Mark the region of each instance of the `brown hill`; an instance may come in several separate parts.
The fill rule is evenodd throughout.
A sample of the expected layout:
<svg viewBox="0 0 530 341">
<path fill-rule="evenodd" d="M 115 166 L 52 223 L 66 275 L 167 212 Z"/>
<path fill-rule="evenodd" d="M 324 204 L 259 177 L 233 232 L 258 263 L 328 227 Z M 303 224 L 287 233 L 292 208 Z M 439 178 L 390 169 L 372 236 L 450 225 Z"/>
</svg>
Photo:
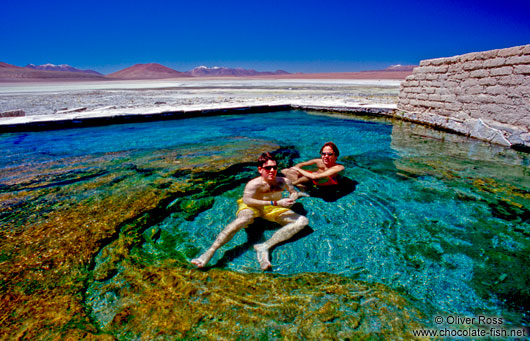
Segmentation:
<svg viewBox="0 0 530 341">
<path fill-rule="evenodd" d="M 22 82 L 45 81 L 53 81 L 57 80 L 62 81 L 95 80 L 103 80 L 106 78 L 101 75 L 73 72 L 36 70 L 29 68 L 16 66 L 2 62 L 0 62 L 0 81 L 5 82 Z"/>
<path fill-rule="evenodd" d="M 4 62 L 0 62 L 0 68 L 20 68 L 18 69 L 22 68 L 14 65 L 12 65 Z"/>
<path fill-rule="evenodd" d="M 132 66 L 113 73 L 107 75 L 107 77 L 117 79 L 161 79 L 168 78 L 185 77 L 189 77 L 189 74 L 182 72 L 180 72 L 157 63 L 150 63 L 148 64 L 137 64 Z"/>
</svg>

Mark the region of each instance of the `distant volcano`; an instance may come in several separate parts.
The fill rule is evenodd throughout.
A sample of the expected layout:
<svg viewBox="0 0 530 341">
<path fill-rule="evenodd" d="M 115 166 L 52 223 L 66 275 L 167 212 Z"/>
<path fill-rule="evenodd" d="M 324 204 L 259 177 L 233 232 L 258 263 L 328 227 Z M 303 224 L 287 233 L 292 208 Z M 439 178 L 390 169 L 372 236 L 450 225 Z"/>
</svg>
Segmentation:
<svg viewBox="0 0 530 341">
<path fill-rule="evenodd" d="M 170 78 L 185 77 L 189 77 L 190 75 L 186 73 L 177 71 L 157 63 L 150 63 L 146 64 L 136 64 L 132 66 L 113 73 L 106 75 L 110 78 L 121 79 L 159 79 Z"/>
</svg>

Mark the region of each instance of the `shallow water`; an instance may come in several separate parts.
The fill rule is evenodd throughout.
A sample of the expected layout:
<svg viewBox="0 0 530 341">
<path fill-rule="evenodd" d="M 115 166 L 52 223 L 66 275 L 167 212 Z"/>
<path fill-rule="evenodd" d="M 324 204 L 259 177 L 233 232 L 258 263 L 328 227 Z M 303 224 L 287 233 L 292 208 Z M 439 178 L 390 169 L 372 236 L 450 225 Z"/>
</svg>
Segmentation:
<svg viewBox="0 0 530 341">
<path fill-rule="evenodd" d="M 317 156 L 323 142 L 334 141 L 340 148 L 339 162 L 347 166 L 343 174 L 357 184 L 352 192 L 335 200 L 324 200 L 319 197 L 301 198 L 295 209 L 309 217 L 309 227 L 291 241 L 275 248 L 271 255 L 274 274 L 289 276 L 306 272 L 338 275 L 370 283 L 381 283 L 408 299 L 411 306 L 424 314 L 423 323 L 430 324 L 434 315 L 476 316 L 481 315 L 504 317 L 507 327 L 529 326 L 529 302 L 530 200 L 529 155 L 403 122 L 290 111 L 278 113 L 222 116 L 82 129 L 0 135 L 3 204 L 0 219 L 3 231 L 23 231 L 36 221 L 45 219 L 57 210 L 86 202 L 87 207 L 114 195 L 112 202 L 127 200 L 133 188 L 146 193 L 165 188 L 195 188 L 178 196 L 171 196 L 159 206 L 164 207 L 161 218 L 140 220 L 134 213 L 125 221 L 133 223 L 141 238 L 135 237 L 125 257 L 116 242 L 115 232 L 94 244 L 95 264 L 84 283 L 89 314 L 99 329 L 110 330 L 124 301 L 124 288 L 130 290 L 134 268 L 127 268 L 123 259 L 134 256 L 141 269 L 158 264 L 161 260 L 176 259 L 182 264 L 206 249 L 222 229 L 234 216 L 245 182 L 257 174 L 251 162 L 262 151 L 278 149 L 282 167 Z M 275 225 L 258 222 L 223 246 L 210 262 L 210 266 L 247 274 L 260 273 L 252 245 L 269 237 L 275 230 Z M 103 270 L 117 252 L 121 255 L 111 271 Z M 108 178 L 112 179 L 101 188 L 87 183 Z M 13 249 L 2 249 L 4 260 Z M 134 211 L 131 204 L 117 209 Z"/>
</svg>

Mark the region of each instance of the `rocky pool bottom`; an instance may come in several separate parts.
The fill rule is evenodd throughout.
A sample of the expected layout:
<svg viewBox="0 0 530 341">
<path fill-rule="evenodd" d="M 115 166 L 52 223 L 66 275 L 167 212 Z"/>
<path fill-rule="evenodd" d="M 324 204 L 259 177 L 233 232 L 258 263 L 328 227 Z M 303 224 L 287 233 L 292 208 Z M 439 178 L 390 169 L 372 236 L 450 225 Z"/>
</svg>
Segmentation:
<svg viewBox="0 0 530 341">
<path fill-rule="evenodd" d="M 2 337 L 13 338 L 170 338 L 409 338 L 420 327 L 464 329 L 469 325 L 436 324 L 434 316 L 478 316 L 503 317 L 502 329 L 529 327 L 529 311 L 530 191 L 528 155 L 403 122 L 291 111 L 267 114 L 232 115 L 103 127 L 0 135 L 2 149 L 0 197 L 0 273 Z M 222 248 L 204 271 L 192 268 L 188 261 L 207 248 L 226 223 L 233 219 L 244 184 L 257 175 L 254 163 L 261 151 L 275 151 L 282 167 L 317 156 L 320 145 L 332 139 L 342 151 L 339 161 L 346 166 L 345 176 L 354 184 L 349 192 L 335 197 L 318 195 L 303 199 L 293 208 L 309 217 L 309 228 L 272 251 L 273 272 L 261 273 L 251 245 L 271 236 L 276 226 L 258 221 Z M 491 326 L 475 325 L 486 330 Z"/>
</svg>

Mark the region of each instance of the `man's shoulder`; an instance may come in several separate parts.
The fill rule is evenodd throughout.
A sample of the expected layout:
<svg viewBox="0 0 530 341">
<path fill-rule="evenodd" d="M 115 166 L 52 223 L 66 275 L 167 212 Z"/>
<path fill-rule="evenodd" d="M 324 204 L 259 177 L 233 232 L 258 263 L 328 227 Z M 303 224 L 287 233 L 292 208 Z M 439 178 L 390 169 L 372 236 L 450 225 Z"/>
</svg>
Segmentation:
<svg viewBox="0 0 530 341">
<path fill-rule="evenodd" d="M 257 177 L 252 179 L 246 184 L 252 186 L 260 185 L 264 182 L 263 181 L 261 177 Z"/>
</svg>

